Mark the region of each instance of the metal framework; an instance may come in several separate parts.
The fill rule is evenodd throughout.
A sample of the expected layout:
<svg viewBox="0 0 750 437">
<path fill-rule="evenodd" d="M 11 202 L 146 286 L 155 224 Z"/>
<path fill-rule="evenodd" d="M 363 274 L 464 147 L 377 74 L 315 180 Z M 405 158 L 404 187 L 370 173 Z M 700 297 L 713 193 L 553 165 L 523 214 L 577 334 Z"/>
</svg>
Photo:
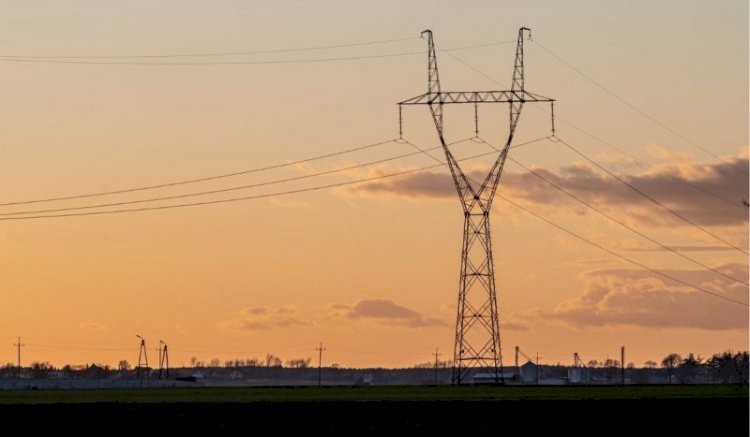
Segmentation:
<svg viewBox="0 0 750 437">
<path fill-rule="evenodd" d="M 165 378 L 169 379 L 169 364 L 168 345 L 162 340 L 160 340 L 160 348 L 158 349 L 159 353 L 159 364 L 158 379 L 162 379 L 163 371 Z"/>
<path fill-rule="evenodd" d="M 136 368 L 136 373 L 137 379 L 141 379 L 144 376 L 148 380 L 150 371 L 148 363 L 147 351 L 146 346 L 145 339 L 139 335 L 135 336 L 140 339 L 139 353 L 138 360 Z M 144 370 L 144 375 L 140 373 Z"/>
<path fill-rule="evenodd" d="M 490 371 L 496 382 L 503 382 L 500 335 L 489 217 L 493 200 L 524 103 L 531 102 L 548 102 L 553 105 L 554 100 L 524 90 L 524 61 L 523 44 L 524 32 L 531 32 L 527 27 L 519 28 L 511 90 L 445 92 L 441 91 L 433 34 L 429 29 L 422 32 L 428 43 L 428 84 L 427 93 L 399 102 L 399 131 L 402 132 L 402 106 L 407 105 L 428 105 L 464 212 L 464 223 L 454 351 L 453 384 L 460 384 L 467 381 L 477 371 Z M 443 127 L 443 106 L 447 104 L 471 104 L 475 104 L 475 127 L 478 134 L 478 104 L 509 103 L 509 129 L 507 139 L 498 156 L 481 185 L 472 183 L 461 168 L 446 142 Z M 554 119 L 551 126 L 554 134 Z"/>
</svg>

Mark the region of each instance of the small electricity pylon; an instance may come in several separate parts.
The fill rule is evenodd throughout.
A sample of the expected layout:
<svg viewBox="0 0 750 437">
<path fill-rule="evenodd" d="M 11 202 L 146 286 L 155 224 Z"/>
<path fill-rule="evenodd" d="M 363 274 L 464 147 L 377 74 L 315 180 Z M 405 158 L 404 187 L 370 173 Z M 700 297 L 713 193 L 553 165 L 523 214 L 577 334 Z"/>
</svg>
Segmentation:
<svg viewBox="0 0 750 437">
<path fill-rule="evenodd" d="M 159 358 L 159 366 L 158 379 L 162 379 L 162 372 L 165 372 L 165 377 L 169 379 L 169 366 L 168 347 L 166 343 L 161 340 L 160 339 Z"/>
<path fill-rule="evenodd" d="M 426 93 L 399 103 L 399 132 L 403 132 L 401 112 L 403 105 L 428 105 L 464 212 L 464 227 L 455 337 L 453 383 L 459 385 L 480 369 L 491 372 L 496 382 L 503 382 L 499 323 L 491 240 L 489 215 L 505 162 L 519 119 L 523 105 L 530 102 L 547 102 L 553 105 L 554 100 L 524 90 L 524 61 L 523 42 L 524 32 L 530 32 L 529 28 L 521 27 L 518 33 L 515 62 L 511 90 L 446 92 L 441 91 L 434 40 L 430 29 L 421 33 L 428 41 L 428 85 Z M 444 137 L 443 120 L 443 106 L 447 104 L 474 104 L 477 119 L 477 104 L 508 103 L 510 111 L 508 137 L 499 155 L 480 186 L 475 185 L 464 172 L 448 146 Z M 551 129 L 554 135 L 554 117 Z"/>
<path fill-rule="evenodd" d="M 138 360 L 136 371 L 137 378 L 141 380 L 141 370 L 144 369 L 145 373 L 146 379 L 149 379 L 149 370 L 146 345 L 144 338 L 139 335 L 135 335 L 140 339 L 140 344 Z"/>
</svg>

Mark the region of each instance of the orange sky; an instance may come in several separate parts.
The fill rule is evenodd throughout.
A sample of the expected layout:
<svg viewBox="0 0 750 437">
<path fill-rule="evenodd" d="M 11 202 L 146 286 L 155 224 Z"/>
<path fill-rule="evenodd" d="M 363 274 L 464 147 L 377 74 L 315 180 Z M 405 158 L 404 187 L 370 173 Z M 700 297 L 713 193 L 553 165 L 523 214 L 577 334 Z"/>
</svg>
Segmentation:
<svg viewBox="0 0 750 437">
<path fill-rule="evenodd" d="M 684 182 L 738 201 L 747 196 L 747 177 L 727 165 L 747 166 L 748 124 L 748 5 L 738 0 L 716 8 L 711 1 L 519 2 L 344 2 L 256 2 L 134 1 L 122 4 L 73 0 L 45 5 L 34 2 L 7 2 L 0 15 L 0 203 L 135 187 L 257 168 L 391 139 L 398 136 L 396 102 L 425 92 L 425 42 L 417 38 L 421 29 L 432 28 L 439 47 L 450 48 L 513 40 L 520 25 L 533 28 L 533 39 L 685 137 L 724 159 L 717 160 L 638 114 L 566 67 L 532 42 L 526 44 L 527 89 L 557 99 L 558 135 L 708 230 L 747 250 L 747 211 L 689 188 Z M 0 222 L 0 344 L 0 363 L 16 360 L 12 342 L 23 336 L 25 362 L 86 363 L 137 359 L 139 333 L 153 349 L 161 338 L 170 344 L 172 362 L 261 357 L 269 351 L 284 358 L 312 357 L 319 340 L 326 344 L 325 362 L 353 366 L 402 366 L 430 360 L 437 346 L 445 359 L 452 354 L 462 223 L 461 209 L 444 170 L 335 189 L 210 206 L 128 214 Z M 636 365 L 672 352 L 705 354 L 748 347 L 747 309 L 663 280 L 582 242 L 498 199 L 492 222 L 505 364 L 511 364 L 514 345 L 546 362 L 570 363 L 574 351 L 586 360 L 617 356 L 623 343 Z M 629 225 L 692 258 L 747 283 L 748 257 L 663 213 L 590 167 L 560 144 L 544 141 L 512 151 L 512 157 L 544 174 Z M 663 250 L 582 207 L 509 161 L 499 192 L 565 227 L 637 261 L 719 294 L 748 302 L 747 288 Z M 206 58 L 197 61 L 275 61 L 420 52 L 416 55 L 333 62 L 249 65 L 96 65 L 11 62 L 6 56 L 112 55 L 227 52 L 319 46 L 402 38 L 397 42 L 317 51 Z M 412 152 L 407 145 L 390 143 L 367 150 L 274 170 L 193 185 L 74 201 L 0 207 L 1 213 L 121 201 L 231 187 L 308 174 Z M 194 199 L 207 200 L 294 190 L 430 165 L 429 157 L 415 156 L 356 170 Z M 507 87 L 512 71 L 513 43 L 454 51 L 455 55 Z M 437 53 L 444 90 L 496 89 L 500 86 L 445 53 Z M 435 146 L 437 139 L 426 107 L 405 111 L 405 137 L 422 146 Z M 518 143 L 548 135 L 548 114 L 526 105 L 516 139 Z M 445 110 L 448 141 L 473 136 L 473 114 L 470 107 Z M 506 108 L 486 108 L 481 111 L 481 136 L 498 143 L 506 129 Z M 575 129 L 576 125 L 647 163 L 640 165 Z M 487 150 L 473 142 L 454 146 L 460 157 Z M 481 173 L 490 161 L 466 161 L 466 170 Z"/>
</svg>

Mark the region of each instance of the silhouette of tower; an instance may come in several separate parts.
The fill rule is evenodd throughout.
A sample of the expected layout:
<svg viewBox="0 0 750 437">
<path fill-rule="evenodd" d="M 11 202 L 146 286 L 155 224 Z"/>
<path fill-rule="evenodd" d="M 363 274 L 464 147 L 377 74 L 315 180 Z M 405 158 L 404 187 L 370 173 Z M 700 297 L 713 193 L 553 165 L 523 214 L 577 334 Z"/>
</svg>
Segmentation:
<svg viewBox="0 0 750 437">
<path fill-rule="evenodd" d="M 138 361 L 136 369 L 136 374 L 138 379 L 142 378 L 141 372 L 144 371 L 146 379 L 149 379 L 149 370 L 146 345 L 144 338 L 139 335 L 135 335 L 140 339 L 140 343 Z"/>
<path fill-rule="evenodd" d="M 524 104 L 532 102 L 548 102 L 552 105 L 555 100 L 525 91 L 524 85 L 524 65 L 523 36 L 531 30 L 522 26 L 518 32 L 514 69 L 511 90 L 445 92 L 441 90 L 434 40 L 431 30 L 421 32 L 428 42 L 428 85 L 426 93 L 399 103 L 399 115 L 404 105 L 425 105 L 429 107 L 464 214 L 463 238 L 455 336 L 453 384 L 461 384 L 481 369 L 492 373 L 496 382 L 502 382 L 502 359 L 498 312 L 489 218 L 493 200 Z M 473 182 L 464 172 L 448 146 L 444 137 L 443 122 L 443 106 L 449 104 L 481 104 L 507 103 L 509 107 L 509 129 L 507 139 L 498 156 L 481 184 Z M 401 124 L 398 132 L 403 131 Z"/>
<path fill-rule="evenodd" d="M 160 348 L 158 349 L 159 353 L 159 364 L 158 379 L 162 379 L 163 372 L 165 378 L 169 379 L 169 364 L 168 345 L 162 340 L 160 340 Z"/>
</svg>

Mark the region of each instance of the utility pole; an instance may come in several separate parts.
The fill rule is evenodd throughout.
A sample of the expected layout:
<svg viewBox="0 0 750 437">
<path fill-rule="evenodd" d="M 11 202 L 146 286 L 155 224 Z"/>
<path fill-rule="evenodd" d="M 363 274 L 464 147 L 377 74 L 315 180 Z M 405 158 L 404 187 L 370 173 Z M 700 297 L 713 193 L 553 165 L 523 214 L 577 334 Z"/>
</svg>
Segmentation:
<svg viewBox="0 0 750 437">
<path fill-rule="evenodd" d="M 520 349 L 519 346 L 516 346 L 515 349 L 515 366 L 518 371 L 519 368 L 519 353 Z"/>
<path fill-rule="evenodd" d="M 625 385 L 625 345 L 621 346 L 621 385 Z"/>
<path fill-rule="evenodd" d="M 438 359 L 439 355 L 439 350 L 437 347 L 435 350 L 435 370 L 434 374 L 435 384 L 437 387 L 438 383 L 438 367 L 439 363 Z"/>
<path fill-rule="evenodd" d="M 18 368 L 17 375 L 17 379 L 21 379 L 22 366 L 21 355 L 21 348 L 25 346 L 25 344 L 21 343 L 21 339 L 19 335 L 17 343 L 14 343 L 13 346 L 17 348 L 17 362 Z"/>
<path fill-rule="evenodd" d="M 536 384 L 539 385 L 540 368 L 539 359 L 539 355 L 537 351 L 536 358 Z"/>
<path fill-rule="evenodd" d="M 518 34 L 511 90 L 495 91 L 474 91 L 442 92 L 432 31 L 426 30 L 421 33 L 428 43 L 428 76 L 427 93 L 399 102 L 399 133 L 403 132 L 401 112 L 404 105 L 428 105 L 463 211 L 464 221 L 454 351 L 452 383 L 459 385 L 481 369 L 487 370 L 496 376 L 497 382 L 502 382 L 502 357 L 500 332 L 489 217 L 495 195 L 524 103 L 550 103 L 554 100 L 524 90 L 524 56 L 523 47 L 524 35 L 529 34 L 530 29 L 521 27 Z M 454 104 L 485 104 L 504 103 L 509 105 L 509 128 L 507 138 L 490 170 L 481 183 L 474 183 L 461 167 L 449 147 L 444 134 L 443 105 Z M 475 112 L 475 135 L 479 132 L 478 108 Z"/>
<path fill-rule="evenodd" d="M 323 347 L 323 344 L 321 341 L 319 347 L 315 350 L 317 350 L 319 354 L 318 371 L 318 386 L 320 387 L 322 384 L 322 357 L 323 351 L 327 350 Z"/>
</svg>

